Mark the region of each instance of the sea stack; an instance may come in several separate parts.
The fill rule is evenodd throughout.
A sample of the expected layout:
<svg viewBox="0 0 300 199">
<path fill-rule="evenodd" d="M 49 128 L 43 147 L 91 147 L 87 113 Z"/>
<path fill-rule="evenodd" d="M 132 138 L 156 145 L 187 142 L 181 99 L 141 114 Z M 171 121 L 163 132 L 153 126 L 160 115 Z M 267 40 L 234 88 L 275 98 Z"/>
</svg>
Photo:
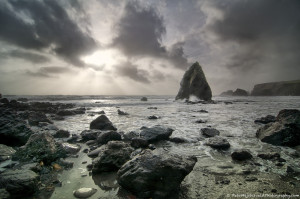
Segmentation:
<svg viewBox="0 0 300 199">
<path fill-rule="evenodd" d="M 198 62 L 195 62 L 185 73 L 181 81 L 180 86 L 181 86 L 179 91 L 176 97 L 176 100 L 181 99 L 188 99 L 189 101 L 190 96 L 195 96 L 202 100 L 208 101 L 211 100 L 212 94 L 209 84 L 208 84 L 204 73 L 202 69 L 202 68 Z"/>
</svg>

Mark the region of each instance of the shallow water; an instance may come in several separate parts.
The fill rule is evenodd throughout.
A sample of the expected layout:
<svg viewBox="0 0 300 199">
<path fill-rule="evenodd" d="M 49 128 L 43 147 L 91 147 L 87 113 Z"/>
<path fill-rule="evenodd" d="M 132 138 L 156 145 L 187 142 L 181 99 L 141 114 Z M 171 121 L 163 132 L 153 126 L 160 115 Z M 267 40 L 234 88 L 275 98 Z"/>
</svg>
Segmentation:
<svg viewBox="0 0 300 199">
<path fill-rule="evenodd" d="M 271 149 L 280 152 L 282 158 L 286 159 L 289 164 L 300 164 L 294 161 L 288 156 L 288 152 L 293 152 L 291 148 L 273 146 L 260 142 L 255 136 L 257 129 L 263 125 L 253 123 L 255 119 L 271 114 L 276 116 L 281 109 L 300 109 L 300 97 L 215 97 L 216 104 L 198 104 L 190 105 L 180 101 L 174 101 L 174 96 L 148 96 L 148 101 L 144 102 L 140 101 L 141 96 L 49 96 L 41 96 L 37 97 L 27 96 L 30 100 L 69 103 L 74 103 L 79 107 L 87 107 L 87 114 L 68 117 L 63 121 L 55 121 L 55 125 L 61 129 L 65 129 L 73 133 L 78 134 L 89 127 L 90 122 L 100 115 L 88 116 L 88 112 L 104 110 L 107 116 L 118 129 L 118 131 L 128 132 L 134 130 L 138 130 L 143 126 L 150 127 L 157 124 L 166 125 L 174 129 L 172 137 L 182 137 L 188 139 L 191 143 L 177 144 L 169 142 L 158 143 L 159 147 L 162 152 L 176 153 L 182 155 L 194 155 L 206 161 L 202 165 L 231 162 L 230 156 L 231 152 L 237 149 L 249 149 L 255 157 L 258 153 Z M 84 161 L 92 162 L 85 154 L 80 153 L 80 157 L 72 160 L 75 164 L 73 169 L 62 173 L 59 178 L 64 185 L 60 188 L 56 188 L 52 198 L 72 198 L 72 191 L 82 187 L 93 187 L 99 190 L 92 198 L 97 198 L 102 197 L 113 198 L 118 193 L 118 187 L 116 183 L 115 174 L 99 177 L 95 181 L 102 186 L 97 186 L 91 176 L 81 177 L 81 173 L 87 166 L 80 163 Z M 203 144 L 204 137 L 200 133 L 200 129 L 209 126 L 220 130 L 220 136 L 226 137 L 231 145 L 230 149 L 223 154 Z M 285 168 L 275 168 L 267 161 L 263 161 L 261 171 L 268 167 L 273 173 L 284 174 Z M 130 114 L 126 116 L 121 116 L 116 113 L 118 109 Z M 162 118 L 155 120 L 150 120 L 146 118 L 151 115 L 155 115 Z M 194 122 L 200 119 L 207 120 L 207 123 L 199 124 Z M 208 113 L 196 112 L 202 109 L 207 110 Z M 234 103 L 226 105 L 223 101 L 229 101 Z M 146 109 L 149 107 L 157 107 L 157 110 L 153 109 Z"/>
</svg>

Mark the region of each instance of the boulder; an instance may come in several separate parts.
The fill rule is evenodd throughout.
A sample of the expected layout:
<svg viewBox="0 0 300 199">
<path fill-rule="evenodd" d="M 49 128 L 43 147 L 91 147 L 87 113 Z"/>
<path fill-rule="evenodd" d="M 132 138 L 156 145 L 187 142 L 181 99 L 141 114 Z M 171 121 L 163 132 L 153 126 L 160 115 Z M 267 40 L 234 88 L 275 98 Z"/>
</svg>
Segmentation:
<svg viewBox="0 0 300 199">
<path fill-rule="evenodd" d="M 259 118 L 254 121 L 256 123 L 266 124 L 271 123 L 276 121 L 276 117 L 272 115 L 267 115 L 267 116 Z"/>
<path fill-rule="evenodd" d="M 102 115 L 98 117 L 90 123 L 90 129 L 109 130 L 117 130 L 113 125 L 111 121 L 104 115 Z"/>
<path fill-rule="evenodd" d="M 81 135 L 83 141 L 96 140 L 99 134 L 101 134 L 101 131 L 92 129 L 90 130 L 86 130 L 82 131 L 80 135 Z"/>
<path fill-rule="evenodd" d="M 124 135 L 124 140 L 132 140 L 133 138 L 137 138 L 141 135 L 137 132 L 135 131 L 131 131 L 129 132 L 124 134 L 123 137 Z"/>
<path fill-rule="evenodd" d="M 9 104 L 9 100 L 6 98 L 1 98 L 0 101 L 0 103 L 7 104 Z"/>
<path fill-rule="evenodd" d="M 173 137 L 169 138 L 169 141 L 176 143 L 183 143 L 188 142 L 186 139 L 178 137 Z"/>
<path fill-rule="evenodd" d="M 68 138 L 70 136 L 70 132 L 65 130 L 59 130 L 52 136 L 55 138 Z"/>
<path fill-rule="evenodd" d="M 202 128 L 201 131 L 202 135 L 206 136 L 207 137 L 212 137 L 220 135 L 220 133 L 217 129 L 213 128 Z"/>
<path fill-rule="evenodd" d="M 256 136 L 263 142 L 265 142 L 273 145 L 294 147 L 295 146 L 300 145 L 300 111 L 296 109 L 285 109 L 280 111 L 276 118 L 276 121 L 272 123 L 267 124 L 263 127 L 262 127 L 256 132 Z"/>
<path fill-rule="evenodd" d="M 3 161 L 10 159 L 14 154 L 16 151 L 11 147 L 1 144 L 0 145 L 0 162 Z"/>
<path fill-rule="evenodd" d="M 73 195 L 77 198 L 88 198 L 95 194 L 97 191 L 97 189 L 93 188 L 82 188 L 75 190 L 73 193 Z"/>
<path fill-rule="evenodd" d="M 118 115 L 130 115 L 126 112 L 122 111 L 118 109 Z"/>
<path fill-rule="evenodd" d="M 62 146 L 62 147 L 67 154 L 75 154 L 79 152 L 81 148 L 81 146 L 77 144 L 71 144 L 66 142 L 61 144 Z"/>
<path fill-rule="evenodd" d="M 57 144 L 52 136 L 48 133 L 36 133 L 31 136 L 25 146 L 19 148 L 13 157 L 15 159 L 23 161 L 29 161 L 33 159 L 38 162 L 42 161 L 46 164 L 49 164 L 59 158 L 64 157 L 65 157 L 65 151 Z"/>
<path fill-rule="evenodd" d="M 152 120 L 159 119 L 161 117 L 153 115 L 152 116 L 148 116 L 148 119 Z"/>
<path fill-rule="evenodd" d="M 208 139 L 205 143 L 205 145 L 209 146 L 216 149 L 226 150 L 227 149 L 230 147 L 230 143 L 224 138 L 217 136 L 216 137 L 212 137 Z"/>
<path fill-rule="evenodd" d="M 238 88 L 231 94 L 234 96 L 248 96 L 248 92 L 242 89 Z"/>
<path fill-rule="evenodd" d="M 126 143 L 119 141 L 110 141 L 105 145 L 101 146 L 98 155 L 98 157 L 93 160 L 93 167 L 92 172 L 95 173 L 105 172 L 112 171 L 116 171 L 126 162 L 130 159 L 130 155 L 135 150 L 127 143 Z"/>
<path fill-rule="evenodd" d="M 143 97 L 142 96 L 141 101 L 147 101 L 148 100 L 147 97 Z"/>
<path fill-rule="evenodd" d="M 121 134 L 117 133 L 119 132 L 112 131 L 107 132 L 101 133 L 97 139 L 97 142 L 100 144 L 106 144 L 110 141 L 117 140 L 121 140 Z"/>
<path fill-rule="evenodd" d="M 196 62 L 186 71 L 181 81 L 180 86 L 181 86 L 179 91 L 176 97 L 176 100 L 181 99 L 190 99 L 190 96 L 195 96 L 201 100 L 210 101 L 212 97 L 212 93 L 209 84 L 208 84 L 204 73 L 202 69 L 202 68 L 198 62 Z"/>
<path fill-rule="evenodd" d="M 52 124 L 53 122 L 49 120 L 45 114 L 40 112 L 31 112 L 29 115 L 28 119 L 28 123 L 32 126 L 38 126 L 40 122 L 44 122 Z"/>
<path fill-rule="evenodd" d="M 150 150 L 146 150 L 139 155 L 136 155 L 134 158 L 127 162 L 122 166 L 118 172 L 118 183 L 125 189 L 131 192 L 139 198 L 172 198 L 172 194 L 179 192 L 179 187 L 185 176 L 189 174 L 192 170 L 197 161 L 197 157 L 183 157 L 178 155 L 164 154 L 156 154 Z"/>
<path fill-rule="evenodd" d="M 231 155 L 232 159 L 235 160 L 242 161 L 252 159 L 252 157 L 253 157 L 249 151 L 245 150 L 236 150 L 238 151 L 234 151 Z"/>
<path fill-rule="evenodd" d="M 131 146 L 135 148 L 145 148 L 149 146 L 149 144 L 147 140 L 140 138 L 133 138 L 131 141 Z"/>
<path fill-rule="evenodd" d="M 24 197 L 22 196 L 28 196 L 34 194 L 38 189 L 38 182 L 39 176 L 34 172 L 30 170 L 8 170 L 0 174 L 0 186 L 5 188 L 11 195 Z"/>
<path fill-rule="evenodd" d="M 159 125 L 156 125 L 150 128 L 144 127 L 143 127 L 140 133 L 140 137 L 146 140 L 150 143 L 162 140 L 168 140 L 174 130 L 170 128 Z"/>
</svg>

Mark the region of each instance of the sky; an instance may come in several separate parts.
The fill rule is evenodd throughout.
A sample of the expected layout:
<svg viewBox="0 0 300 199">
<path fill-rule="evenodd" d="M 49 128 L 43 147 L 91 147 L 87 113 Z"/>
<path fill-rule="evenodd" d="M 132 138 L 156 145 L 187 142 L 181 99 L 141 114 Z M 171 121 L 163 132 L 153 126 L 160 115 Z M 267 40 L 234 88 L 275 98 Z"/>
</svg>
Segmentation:
<svg viewBox="0 0 300 199">
<path fill-rule="evenodd" d="M 300 79 L 300 0 L 112 0 L 2 0 L 0 4 L 0 93 L 5 94 L 30 95 L 176 95 L 179 89 L 181 79 L 185 71 L 196 61 L 201 64 L 214 96 L 226 90 L 240 88 L 251 91 L 254 85 L 260 83 Z"/>
</svg>

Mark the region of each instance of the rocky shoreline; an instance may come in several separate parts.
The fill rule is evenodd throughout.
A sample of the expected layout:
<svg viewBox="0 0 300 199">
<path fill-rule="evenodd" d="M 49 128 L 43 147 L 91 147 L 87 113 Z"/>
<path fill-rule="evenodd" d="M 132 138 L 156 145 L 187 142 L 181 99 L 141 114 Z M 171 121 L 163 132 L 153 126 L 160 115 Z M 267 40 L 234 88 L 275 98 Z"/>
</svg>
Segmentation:
<svg viewBox="0 0 300 199">
<path fill-rule="evenodd" d="M 55 126 L 56 121 L 60 121 L 67 117 L 72 117 L 82 114 L 91 114 L 83 107 L 77 107 L 73 104 L 69 104 L 42 102 L 32 102 L 23 99 L 19 101 L 1 99 L 0 110 L 0 198 L 29 198 L 42 198 L 61 197 L 56 194 L 63 193 L 64 187 L 68 186 L 66 180 L 60 181 L 61 177 L 68 173 L 75 173 L 83 179 L 81 189 L 72 190 L 71 194 L 78 198 L 87 198 L 102 190 L 115 190 L 114 195 L 109 198 L 238 198 L 231 194 L 261 194 L 294 195 L 298 194 L 300 173 L 298 164 L 300 156 L 298 142 L 291 142 L 298 139 L 299 134 L 300 116 L 299 110 L 281 110 L 277 117 L 260 118 L 256 121 L 265 124 L 257 132 L 258 138 L 271 144 L 293 147 L 294 151 L 289 154 L 283 154 L 280 149 L 264 148 L 259 151 L 237 150 L 230 152 L 231 144 L 218 130 L 210 127 L 204 128 L 199 132 L 206 138 L 193 143 L 181 137 L 172 136 L 173 131 L 172 127 L 161 125 L 142 127 L 139 131 L 119 132 L 116 127 L 102 111 L 90 124 L 90 130 L 85 130 L 79 135 L 60 129 Z M 213 159 L 205 155 L 201 157 L 175 154 L 167 152 L 163 147 L 168 141 L 178 145 L 189 145 L 209 147 L 213 148 Z M 125 112 L 120 110 L 115 112 L 121 117 L 131 117 Z M 272 169 L 286 170 L 282 175 L 272 172 Z M 83 184 L 91 177 L 95 184 Z M 199 103 L 187 103 L 191 106 L 197 106 Z M 200 110 L 204 114 L 209 114 L 206 110 Z M 83 169 L 82 173 L 78 171 L 79 167 Z"/>
</svg>

